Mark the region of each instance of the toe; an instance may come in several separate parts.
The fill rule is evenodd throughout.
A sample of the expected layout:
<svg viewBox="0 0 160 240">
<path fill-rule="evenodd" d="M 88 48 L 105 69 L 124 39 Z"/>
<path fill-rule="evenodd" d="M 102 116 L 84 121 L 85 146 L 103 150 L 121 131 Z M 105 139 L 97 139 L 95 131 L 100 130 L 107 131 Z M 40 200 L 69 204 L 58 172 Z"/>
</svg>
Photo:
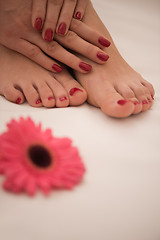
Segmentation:
<svg viewBox="0 0 160 240">
<path fill-rule="evenodd" d="M 86 100 L 87 98 L 87 94 L 83 87 L 74 79 L 73 78 L 65 68 L 62 73 L 55 76 L 57 80 L 66 90 L 68 94 L 69 98 L 69 102 L 71 106 L 75 106 L 83 104 Z"/>
<path fill-rule="evenodd" d="M 8 101 L 18 104 L 22 104 L 25 100 L 25 98 L 21 90 L 16 88 L 17 87 L 11 86 L 6 85 L 8 86 L 4 89 L 3 90 L 3 94 L 2 94 Z"/>
<path fill-rule="evenodd" d="M 155 91 L 152 85 L 153 84 L 151 84 L 147 81 L 143 79 L 141 82 L 142 85 L 146 87 L 149 91 L 152 98 L 152 101 L 155 94 Z"/>
<path fill-rule="evenodd" d="M 31 84 L 27 84 L 29 85 L 25 85 L 23 88 L 23 91 L 26 98 L 29 104 L 30 105 L 34 107 L 41 107 L 42 105 L 42 101 L 38 92 L 36 88 L 36 87 Z"/>
</svg>

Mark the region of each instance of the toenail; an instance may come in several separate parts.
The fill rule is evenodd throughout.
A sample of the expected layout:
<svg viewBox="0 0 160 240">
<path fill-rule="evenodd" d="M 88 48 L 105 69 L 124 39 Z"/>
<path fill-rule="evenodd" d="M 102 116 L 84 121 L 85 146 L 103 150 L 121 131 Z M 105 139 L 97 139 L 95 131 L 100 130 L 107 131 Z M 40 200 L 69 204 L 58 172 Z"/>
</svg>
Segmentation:
<svg viewBox="0 0 160 240">
<path fill-rule="evenodd" d="M 21 102 L 21 98 L 19 96 L 16 101 L 16 104 L 19 104 Z"/>
<path fill-rule="evenodd" d="M 147 98 L 148 102 L 151 103 L 152 102 L 150 98 Z"/>
<path fill-rule="evenodd" d="M 72 97 L 76 91 L 80 91 L 83 92 L 83 90 L 78 88 L 74 88 L 70 89 L 69 93 Z"/>
<path fill-rule="evenodd" d="M 60 97 L 59 99 L 60 101 L 64 101 L 67 100 L 67 97 Z"/>
<path fill-rule="evenodd" d="M 47 29 L 45 33 L 44 41 L 45 39 L 47 42 L 51 42 L 53 37 L 53 33 L 52 29 Z"/>
<path fill-rule="evenodd" d="M 116 102 L 120 105 L 124 105 L 129 101 L 122 99 L 120 100 L 119 100 Z"/>
<path fill-rule="evenodd" d="M 79 20 L 81 19 L 81 13 L 79 11 L 75 14 L 75 18 Z"/>
<path fill-rule="evenodd" d="M 36 30 L 37 29 L 39 32 L 41 30 L 42 26 L 42 19 L 40 18 L 36 18 L 34 26 Z"/>
<path fill-rule="evenodd" d="M 138 105 L 140 103 L 137 101 L 132 102 L 135 104 L 133 105 Z"/>
<path fill-rule="evenodd" d="M 154 101 L 154 98 L 152 94 L 151 96 Z"/>
<path fill-rule="evenodd" d="M 108 55 L 103 53 L 104 52 L 99 52 L 98 51 L 97 56 L 101 61 L 106 61 L 110 58 L 109 57 Z"/>
<path fill-rule="evenodd" d="M 61 23 L 58 28 L 58 32 L 59 34 L 64 35 L 66 31 L 66 27 L 67 27 L 65 23 Z"/>
<path fill-rule="evenodd" d="M 48 100 L 53 100 L 55 98 L 53 97 L 49 97 Z"/>
<path fill-rule="evenodd" d="M 53 64 L 52 68 L 58 73 L 60 73 L 62 71 L 62 67 L 56 64 Z"/>
<path fill-rule="evenodd" d="M 40 99 L 39 98 L 36 102 L 36 104 L 42 103 L 42 100 Z"/>
<path fill-rule="evenodd" d="M 79 65 L 80 68 L 85 71 L 89 72 L 92 68 L 92 66 L 84 62 L 81 62 Z"/>
<path fill-rule="evenodd" d="M 143 104 L 148 104 L 148 101 L 147 100 L 143 100 L 142 103 Z"/>
<path fill-rule="evenodd" d="M 103 37 L 99 37 L 98 41 L 102 46 L 109 47 L 111 44 L 112 43 Z"/>
</svg>

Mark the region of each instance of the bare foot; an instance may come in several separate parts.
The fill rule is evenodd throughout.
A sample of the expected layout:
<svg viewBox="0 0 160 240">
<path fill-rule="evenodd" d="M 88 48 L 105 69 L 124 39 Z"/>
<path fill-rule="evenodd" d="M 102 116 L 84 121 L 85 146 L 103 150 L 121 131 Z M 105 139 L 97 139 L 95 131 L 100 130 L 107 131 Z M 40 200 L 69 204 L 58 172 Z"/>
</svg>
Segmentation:
<svg viewBox="0 0 160 240">
<path fill-rule="evenodd" d="M 104 66 L 89 61 L 92 65 L 93 69 L 90 73 L 86 75 L 76 72 L 75 73 L 77 79 L 86 90 L 88 97 L 88 103 L 97 107 L 101 108 L 103 112 L 110 116 L 115 117 L 122 118 L 148 110 L 152 105 L 153 100 L 154 92 L 152 85 L 142 78 L 142 76 L 132 69 L 125 61 L 121 56 L 115 46 L 111 37 L 109 33 L 101 21 L 93 8 L 92 4 L 89 2 L 85 16 L 83 20 L 84 22 L 95 29 L 101 33 L 105 36 L 111 41 L 111 45 L 106 51 L 110 58 Z M 86 60 L 85 58 L 82 59 Z"/>
<path fill-rule="evenodd" d="M 85 90 L 81 87 L 79 83 L 73 79 L 69 73 L 65 68 L 61 73 L 56 74 L 52 73 L 33 62 L 24 56 L 5 47 L 0 44 L 0 94 L 4 96 L 8 100 L 15 103 L 19 104 L 23 103 L 26 99 L 31 106 L 36 107 L 42 107 L 40 106 L 49 107 L 63 107 L 80 105 L 86 100 L 87 96 Z"/>
</svg>

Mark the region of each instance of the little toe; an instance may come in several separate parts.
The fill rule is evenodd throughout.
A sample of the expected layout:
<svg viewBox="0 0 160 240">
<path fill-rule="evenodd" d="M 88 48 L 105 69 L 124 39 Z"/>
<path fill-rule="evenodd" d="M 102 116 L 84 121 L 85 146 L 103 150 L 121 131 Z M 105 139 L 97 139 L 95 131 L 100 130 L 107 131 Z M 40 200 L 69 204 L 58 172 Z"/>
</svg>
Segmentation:
<svg viewBox="0 0 160 240">
<path fill-rule="evenodd" d="M 155 94 L 155 91 L 152 85 L 153 84 L 151 84 L 147 81 L 143 79 L 141 82 L 142 85 L 146 87 L 149 91 L 152 98 L 152 101 Z"/>
<path fill-rule="evenodd" d="M 83 87 L 74 79 L 73 78 L 70 74 L 65 68 L 64 71 L 62 73 L 55 76 L 58 82 L 65 88 L 67 92 L 69 97 L 69 101 L 71 106 L 75 106 L 83 104 L 86 100 L 87 98 L 87 94 Z"/>
<path fill-rule="evenodd" d="M 8 86 L 7 84 L 6 88 L 3 89 L 3 93 L 2 94 L 8 101 L 18 104 L 22 104 L 25 100 L 25 98 L 21 90 L 20 90 L 13 86 Z"/>
</svg>

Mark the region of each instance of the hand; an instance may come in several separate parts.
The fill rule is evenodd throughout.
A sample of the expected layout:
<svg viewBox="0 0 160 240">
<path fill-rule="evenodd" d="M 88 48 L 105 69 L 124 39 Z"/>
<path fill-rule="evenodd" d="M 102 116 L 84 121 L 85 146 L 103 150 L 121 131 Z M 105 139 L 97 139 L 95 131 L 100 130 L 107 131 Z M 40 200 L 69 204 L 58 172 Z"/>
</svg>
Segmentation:
<svg viewBox="0 0 160 240">
<path fill-rule="evenodd" d="M 84 14 L 85 10 L 88 0 L 33 0 L 32 11 L 32 24 L 34 28 L 38 30 L 42 30 L 42 35 L 43 39 L 49 42 L 52 41 L 56 31 L 57 35 L 58 34 L 63 36 L 67 34 L 68 30 L 70 27 L 71 21 L 73 17 L 78 18 L 76 19 L 81 20 Z"/>
</svg>

